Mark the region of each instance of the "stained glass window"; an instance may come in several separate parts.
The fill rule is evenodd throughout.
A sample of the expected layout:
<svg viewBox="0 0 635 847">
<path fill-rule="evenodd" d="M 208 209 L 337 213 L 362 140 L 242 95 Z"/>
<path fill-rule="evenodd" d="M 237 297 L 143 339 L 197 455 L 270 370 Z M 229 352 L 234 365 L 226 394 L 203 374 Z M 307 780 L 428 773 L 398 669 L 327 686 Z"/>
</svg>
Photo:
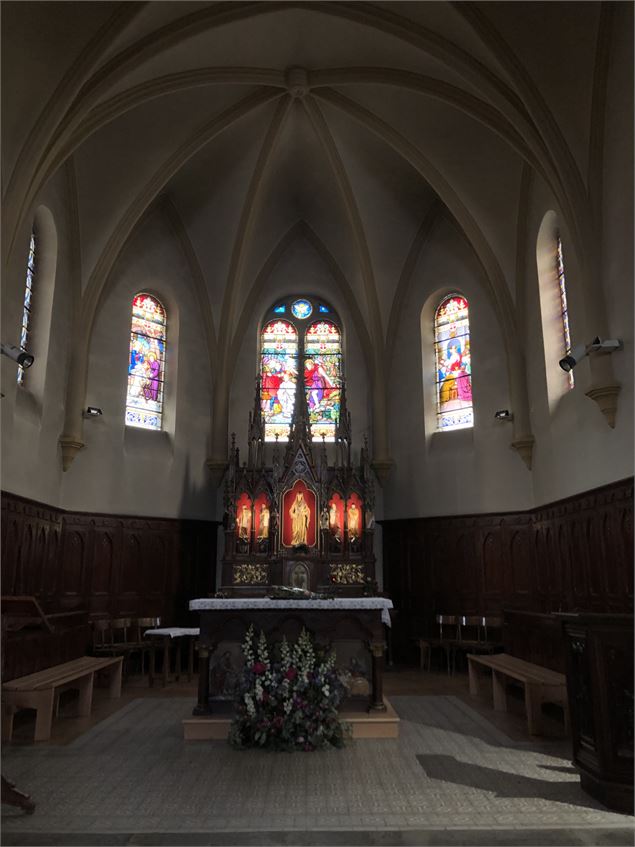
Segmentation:
<svg viewBox="0 0 635 847">
<path fill-rule="evenodd" d="M 306 330 L 304 342 L 304 373 L 306 393 L 313 439 L 320 442 L 324 436 L 325 441 L 334 441 L 336 425 L 339 419 L 341 387 L 341 335 L 338 327 L 330 321 L 321 320 L 310 325 Z"/>
<path fill-rule="evenodd" d="M 27 263 L 25 289 L 23 305 L 23 311 L 20 338 L 20 349 L 25 352 L 28 352 L 29 342 L 29 327 L 32 314 L 32 308 L 33 286 L 35 277 L 36 257 L 36 245 L 35 232 L 33 229 L 31 232 Z M 25 369 L 19 365 L 17 372 L 17 383 L 23 386 L 25 379 Z"/>
<path fill-rule="evenodd" d="M 291 308 L 292 314 L 299 319 L 306 319 L 312 314 L 313 308 L 311 303 L 305 299 L 298 299 L 292 303 Z"/>
<path fill-rule="evenodd" d="M 284 314 L 286 311 L 286 305 L 284 304 L 280 304 L 276 306 L 275 306 L 273 310 L 275 314 Z"/>
<path fill-rule="evenodd" d="M 569 323 L 564 266 L 562 244 L 559 233 L 556 237 L 556 268 L 559 288 L 560 308 L 563 332 L 563 343 L 564 355 L 568 355 L 571 351 L 571 341 Z M 567 373 L 568 378 L 569 388 L 574 388 L 574 380 L 573 369 Z"/>
<path fill-rule="evenodd" d="M 467 300 L 461 295 L 453 294 L 443 299 L 436 311 L 434 321 L 437 403 L 437 425 L 439 430 L 466 428 L 473 426 L 473 413 L 469 321 Z"/>
<path fill-rule="evenodd" d="M 321 313 L 329 313 L 331 310 L 327 306 L 323 304 L 319 304 L 318 311 Z"/>
<path fill-rule="evenodd" d="M 126 425 L 155 430 L 160 430 L 162 426 L 162 416 L 166 339 L 166 314 L 164 308 L 157 299 L 146 293 L 138 293 L 133 300 L 130 345 L 130 353 L 125 420 Z"/>
<path fill-rule="evenodd" d="M 297 379 L 298 345 L 298 335 L 292 324 L 283 320 L 275 320 L 267 324 L 261 333 L 261 404 L 264 420 L 266 441 L 275 441 L 276 436 L 281 440 L 288 439 L 295 400 L 295 388 Z"/>
</svg>

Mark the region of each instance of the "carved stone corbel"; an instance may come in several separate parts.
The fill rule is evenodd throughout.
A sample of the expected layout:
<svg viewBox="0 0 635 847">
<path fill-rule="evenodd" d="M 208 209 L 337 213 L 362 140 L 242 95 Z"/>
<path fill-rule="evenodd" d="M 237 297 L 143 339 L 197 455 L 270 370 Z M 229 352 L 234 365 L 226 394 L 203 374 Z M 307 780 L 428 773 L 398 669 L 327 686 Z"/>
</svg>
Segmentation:
<svg viewBox="0 0 635 847">
<path fill-rule="evenodd" d="M 207 468 L 209 469 L 212 483 L 215 488 L 219 486 L 223 478 L 228 463 L 226 459 L 216 459 L 208 458 L 206 461 Z"/>
<path fill-rule="evenodd" d="M 621 390 L 621 386 L 617 384 L 609 384 L 609 385 L 592 388 L 585 395 L 595 402 L 606 419 L 607 423 L 611 428 L 615 428 L 615 422 L 618 403 L 618 396 Z"/>
<path fill-rule="evenodd" d="M 65 473 L 70 467 L 77 453 L 85 446 L 84 442 L 79 441 L 75 439 L 62 436 L 59 440 L 62 453 L 62 468 Z"/>
<path fill-rule="evenodd" d="M 394 461 L 390 458 L 383 459 L 376 459 L 371 462 L 371 466 L 379 482 L 382 487 L 387 480 L 394 465 Z"/>
<path fill-rule="evenodd" d="M 518 453 L 529 470 L 532 468 L 533 450 L 535 440 L 533 436 L 529 436 L 517 439 L 511 442 L 510 447 Z"/>
</svg>

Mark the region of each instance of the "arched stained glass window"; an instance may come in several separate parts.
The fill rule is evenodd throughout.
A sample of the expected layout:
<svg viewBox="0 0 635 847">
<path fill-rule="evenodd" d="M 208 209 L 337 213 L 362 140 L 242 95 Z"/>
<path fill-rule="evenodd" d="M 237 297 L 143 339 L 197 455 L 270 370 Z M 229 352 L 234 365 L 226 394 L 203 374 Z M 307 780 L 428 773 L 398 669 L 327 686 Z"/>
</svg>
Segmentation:
<svg viewBox="0 0 635 847">
<path fill-rule="evenodd" d="M 559 233 L 556 236 L 556 268 L 559 292 L 560 311 L 562 323 L 563 350 L 566 357 L 571 351 L 571 342 L 567 301 L 562 242 Z M 569 387 L 574 388 L 574 376 L 572 368 L 567 374 Z"/>
<path fill-rule="evenodd" d="M 298 369 L 298 335 L 295 328 L 289 321 L 275 320 L 269 322 L 261 332 L 261 404 L 264 420 L 266 441 L 276 441 L 276 436 L 281 440 L 288 439 L 295 400 L 295 391 Z"/>
<path fill-rule="evenodd" d="M 32 229 L 30 237 L 29 249 L 27 261 L 25 288 L 23 304 L 23 311 L 20 338 L 20 349 L 26 353 L 29 349 L 29 336 L 32 313 L 33 287 L 35 278 L 36 260 L 36 243 L 35 230 Z M 17 372 L 17 384 L 24 385 L 26 370 L 19 364 Z"/>
<path fill-rule="evenodd" d="M 130 342 L 130 353 L 125 420 L 126 425 L 155 430 L 162 430 L 162 417 L 166 339 L 166 313 L 160 302 L 148 293 L 139 293 L 134 298 L 132 306 L 132 316 Z"/>
<path fill-rule="evenodd" d="M 304 354 L 305 358 L 304 371 L 306 393 L 313 440 L 334 441 L 336 425 L 339 419 L 341 388 L 341 336 L 339 328 L 330 321 L 321 320 L 310 325 L 306 331 L 304 341 Z"/>
<path fill-rule="evenodd" d="M 473 417 L 469 318 L 467 300 L 461 295 L 456 293 L 445 297 L 436 310 L 434 320 L 434 329 L 437 395 L 437 424 L 439 430 L 446 430 L 473 427 Z"/>
</svg>

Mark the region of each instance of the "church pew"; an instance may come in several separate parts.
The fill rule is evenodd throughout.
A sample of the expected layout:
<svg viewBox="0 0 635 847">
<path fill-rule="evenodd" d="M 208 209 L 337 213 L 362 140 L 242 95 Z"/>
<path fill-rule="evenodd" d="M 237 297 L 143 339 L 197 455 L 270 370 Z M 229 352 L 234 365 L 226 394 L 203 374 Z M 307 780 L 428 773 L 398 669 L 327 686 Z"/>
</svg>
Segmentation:
<svg viewBox="0 0 635 847">
<path fill-rule="evenodd" d="M 110 697 L 114 699 L 121 696 L 122 657 L 98 658 L 86 656 L 2 684 L 2 741 L 11 741 L 13 732 L 13 720 L 16 710 L 28 708 L 36 710 L 35 741 L 42 741 L 50 739 L 56 696 L 68 689 L 80 689 L 78 712 L 80 716 L 88 716 L 91 711 L 94 674 L 98 671 L 107 670 L 110 675 Z"/>
<path fill-rule="evenodd" d="M 524 688 L 529 735 L 540 735 L 545 734 L 542 718 L 541 708 L 543 703 L 554 703 L 563 707 L 566 733 L 568 726 L 568 709 L 566 677 L 562 674 L 507 654 L 484 655 L 468 654 L 469 687 L 471 696 L 479 696 L 483 668 L 491 669 L 494 707 L 496 711 L 507 711 L 507 695 L 506 688 L 509 680 L 520 682 Z"/>
</svg>

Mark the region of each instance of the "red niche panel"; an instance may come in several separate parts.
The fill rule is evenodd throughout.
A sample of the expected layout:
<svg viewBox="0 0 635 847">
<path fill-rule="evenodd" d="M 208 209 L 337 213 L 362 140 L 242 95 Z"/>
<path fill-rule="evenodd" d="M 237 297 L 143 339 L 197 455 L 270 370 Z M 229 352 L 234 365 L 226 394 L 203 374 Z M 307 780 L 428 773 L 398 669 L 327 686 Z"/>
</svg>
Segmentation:
<svg viewBox="0 0 635 847">
<path fill-rule="evenodd" d="M 237 500 L 236 505 L 236 533 L 237 537 L 249 540 L 252 526 L 252 503 L 251 499 L 246 493 L 242 493 Z"/>
<path fill-rule="evenodd" d="M 329 531 L 338 541 L 342 539 L 344 524 L 344 500 L 339 494 L 335 493 L 331 498 L 328 505 L 329 517 Z"/>
<path fill-rule="evenodd" d="M 293 547 L 303 543 L 312 548 L 316 545 L 316 499 L 314 494 L 303 481 L 298 480 L 291 489 L 286 491 L 283 496 L 282 521 L 283 529 L 282 542 L 285 547 Z"/>
<path fill-rule="evenodd" d="M 269 539 L 270 527 L 270 500 L 266 494 L 262 493 L 257 496 L 254 505 L 254 515 L 256 539 L 263 540 Z"/>
<path fill-rule="evenodd" d="M 346 510 L 347 523 L 349 540 L 358 539 L 361 537 L 363 528 L 363 507 L 361 498 L 355 492 L 347 499 Z"/>
</svg>

